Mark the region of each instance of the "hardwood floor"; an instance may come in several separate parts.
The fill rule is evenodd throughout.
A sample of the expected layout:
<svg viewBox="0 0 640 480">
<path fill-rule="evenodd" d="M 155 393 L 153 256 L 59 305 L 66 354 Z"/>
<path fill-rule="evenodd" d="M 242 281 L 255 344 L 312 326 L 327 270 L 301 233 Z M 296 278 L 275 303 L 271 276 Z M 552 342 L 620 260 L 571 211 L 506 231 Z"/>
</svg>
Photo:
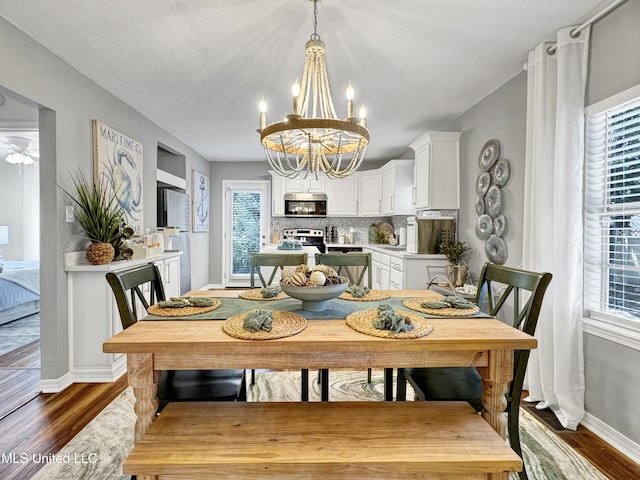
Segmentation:
<svg viewBox="0 0 640 480">
<path fill-rule="evenodd" d="M 41 466 L 30 461 L 20 462 L 21 453 L 30 459 L 33 454 L 55 454 L 127 387 L 126 375 L 116 382 L 103 384 L 74 384 L 58 394 L 40 394 L 32 398 L 0 419 L 0 452 L 3 456 L 0 462 L 0 479 L 28 480 Z M 611 480 L 634 480 L 640 478 L 640 466 L 621 454 L 588 430 L 580 426 L 576 432 L 562 429 L 550 411 L 537 412 L 528 407 L 524 407 L 536 415 L 562 440 L 582 454 Z M 30 393 L 33 389 L 33 380 L 27 373 L 39 362 L 39 349 L 32 346 L 20 355 L 11 357 L 0 355 L 0 374 L 6 370 L 23 368 L 27 375 L 11 375 L 11 388 L 8 392 L 5 386 L 0 386 L 4 403 L 21 397 L 21 387 Z M 12 453 L 17 461 L 11 461 Z"/>
<path fill-rule="evenodd" d="M 0 391 L 4 400 L 0 403 L 0 420 L 19 407 L 38 395 L 40 376 L 40 355 L 39 340 L 29 344 L 4 355 L 0 356 Z"/>
</svg>

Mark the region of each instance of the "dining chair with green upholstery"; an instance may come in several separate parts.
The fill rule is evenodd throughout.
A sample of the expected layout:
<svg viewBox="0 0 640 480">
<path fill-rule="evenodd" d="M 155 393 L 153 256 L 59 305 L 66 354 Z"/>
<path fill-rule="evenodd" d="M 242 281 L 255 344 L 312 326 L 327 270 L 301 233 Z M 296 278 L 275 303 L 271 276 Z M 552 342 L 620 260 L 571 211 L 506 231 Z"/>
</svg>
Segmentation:
<svg viewBox="0 0 640 480">
<path fill-rule="evenodd" d="M 552 278 L 551 273 L 539 273 L 486 263 L 480 274 L 475 303 L 481 306 L 487 305 L 487 313 L 493 316 L 505 314 L 513 326 L 530 335 L 534 335 L 538 321 L 544 294 Z M 441 367 L 437 368 L 398 368 L 396 400 L 401 401 L 406 399 L 406 388 L 407 382 L 414 388 L 416 400 L 443 401 L 466 400 L 480 413 L 484 408 L 481 401 L 483 389 L 481 377 L 477 369 L 473 367 Z M 514 353 L 513 378 L 506 393 L 507 404 L 506 409 L 509 441 L 512 449 L 522 458 L 519 431 L 519 408 L 524 378 L 530 351 L 517 349 Z M 519 474 L 521 479 L 527 480 L 526 468 L 523 462 L 523 470 Z M 510 313 L 510 308 L 503 308 L 510 304 L 514 307 Z"/>
<path fill-rule="evenodd" d="M 246 400 L 246 392 L 245 375 L 243 369 L 216 369 L 214 370 L 166 370 L 161 373 L 158 384 L 159 412 L 165 407 L 168 402 L 179 401 L 225 401 Z M 148 263 L 128 269 L 107 273 L 106 278 L 114 294 L 123 329 L 129 328 L 146 314 L 150 305 L 165 300 L 165 293 L 159 269 L 154 263 Z"/>
<path fill-rule="evenodd" d="M 318 253 L 314 256 L 316 265 L 323 264 L 334 268 L 337 274 L 344 276 L 348 279 L 350 285 L 364 286 L 365 274 L 367 278 L 366 286 L 372 288 L 373 284 L 372 279 L 371 253 L 353 252 L 347 253 Z M 327 369 L 320 369 L 318 380 L 321 386 L 321 400 L 328 400 L 328 390 L 329 386 Z M 368 368 L 367 375 L 368 384 L 372 382 L 372 371 Z M 392 400 L 392 390 L 390 394 L 385 396 L 387 400 Z M 385 370 L 385 376 L 386 378 L 390 371 L 392 375 L 392 369 Z"/>
<path fill-rule="evenodd" d="M 286 266 L 297 266 L 303 264 L 307 264 L 308 257 L 307 253 L 283 253 L 279 254 L 265 253 L 257 253 L 251 255 L 251 271 L 250 284 L 251 288 L 256 288 L 255 276 L 256 272 L 260 282 L 260 286 L 263 288 L 271 285 L 275 278 L 276 273 L 283 270 Z M 270 276 L 266 280 L 261 267 L 273 267 Z M 255 385 L 255 369 L 252 369 L 250 383 L 251 386 Z"/>
</svg>

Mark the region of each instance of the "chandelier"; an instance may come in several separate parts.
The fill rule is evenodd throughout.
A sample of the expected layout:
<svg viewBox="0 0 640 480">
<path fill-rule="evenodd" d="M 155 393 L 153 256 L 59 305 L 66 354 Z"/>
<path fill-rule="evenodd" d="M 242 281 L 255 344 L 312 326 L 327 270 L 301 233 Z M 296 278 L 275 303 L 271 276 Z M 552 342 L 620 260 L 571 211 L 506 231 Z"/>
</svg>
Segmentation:
<svg viewBox="0 0 640 480">
<path fill-rule="evenodd" d="M 296 81 L 292 87 L 293 103 L 292 113 L 287 114 L 284 120 L 266 126 L 266 102 L 262 99 L 259 106 L 260 114 L 260 138 L 268 161 L 276 173 L 289 178 L 300 177 L 305 178 L 311 173 L 317 177 L 320 170 L 331 178 L 339 178 L 348 176 L 358 169 L 363 159 L 369 140 L 369 132 L 365 124 L 366 110 L 362 106 L 359 112 L 359 118 L 354 117 L 353 108 L 354 89 L 350 83 L 347 88 L 347 116 L 344 120 L 337 117 L 332 100 L 327 72 L 324 44 L 317 33 L 317 0 L 313 0 L 314 4 L 314 31 L 305 45 L 305 61 L 301 82 Z"/>
</svg>

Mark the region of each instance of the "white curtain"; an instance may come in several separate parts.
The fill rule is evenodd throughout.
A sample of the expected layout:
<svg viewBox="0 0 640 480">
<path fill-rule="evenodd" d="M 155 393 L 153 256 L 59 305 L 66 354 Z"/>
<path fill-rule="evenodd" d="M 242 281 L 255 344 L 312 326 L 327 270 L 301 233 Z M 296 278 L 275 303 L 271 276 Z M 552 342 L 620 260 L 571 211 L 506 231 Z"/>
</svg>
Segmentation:
<svg viewBox="0 0 640 480">
<path fill-rule="evenodd" d="M 530 393 L 527 401 L 539 401 L 538 408 L 551 408 L 565 428 L 576 429 L 584 414 L 584 378 L 582 332 L 582 283 L 584 124 L 584 103 L 588 56 L 589 32 L 586 28 L 575 39 L 570 36 L 571 27 L 558 32 L 554 54 L 547 51 L 551 44 L 539 44 L 529 55 L 527 66 L 528 74 L 525 191 L 523 223 L 523 269 L 552 272 L 553 278 L 544 299 L 536 333 L 538 348 L 531 353 L 525 387 Z"/>
<path fill-rule="evenodd" d="M 23 219 L 23 260 L 39 260 L 40 246 L 40 234 L 39 227 L 40 223 L 39 204 L 39 161 L 28 165 L 23 165 L 23 200 L 24 204 Z"/>
</svg>

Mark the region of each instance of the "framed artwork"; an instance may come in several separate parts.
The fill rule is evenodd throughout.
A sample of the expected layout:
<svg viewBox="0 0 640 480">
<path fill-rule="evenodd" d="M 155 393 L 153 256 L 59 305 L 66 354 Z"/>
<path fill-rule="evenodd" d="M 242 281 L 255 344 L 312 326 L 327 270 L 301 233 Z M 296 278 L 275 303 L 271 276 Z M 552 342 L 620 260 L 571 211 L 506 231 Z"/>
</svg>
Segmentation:
<svg viewBox="0 0 640 480">
<path fill-rule="evenodd" d="M 141 235 L 143 228 L 143 147 L 141 143 L 117 131 L 97 120 L 93 120 L 94 172 L 94 185 L 102 182 L 109 193 L 113 193 L 123 212 L 126 225 L 132 228 L 135 235 Z"/>
<path fill-rule="evenodd" d="M 193 232 L 207 232 L 209 225 L 209 177 L 195 170 L 193 170 L 192 186 L 193 210 Z"/>
</svg>

